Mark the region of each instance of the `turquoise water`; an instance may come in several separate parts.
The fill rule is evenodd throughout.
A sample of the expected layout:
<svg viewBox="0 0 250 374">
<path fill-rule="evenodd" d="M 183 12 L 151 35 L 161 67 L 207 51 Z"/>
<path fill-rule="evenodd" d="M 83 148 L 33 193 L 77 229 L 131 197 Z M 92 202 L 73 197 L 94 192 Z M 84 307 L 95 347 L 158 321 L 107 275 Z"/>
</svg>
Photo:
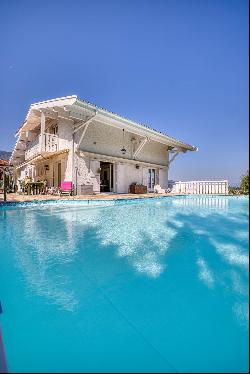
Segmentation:
<svg viewBox="0 0 250 374">
<path fill-rule="evenodd" d="M 50 204 L 22 207 L 0 207 L 0 296 L 3 312 L 0 318 L 9 371 L 14 372 L 228 372 L 248 372 L 248 199 L 243 197 L 174 197 L 115 204 L 105 206 L 77 204 Z"/>
</svg>

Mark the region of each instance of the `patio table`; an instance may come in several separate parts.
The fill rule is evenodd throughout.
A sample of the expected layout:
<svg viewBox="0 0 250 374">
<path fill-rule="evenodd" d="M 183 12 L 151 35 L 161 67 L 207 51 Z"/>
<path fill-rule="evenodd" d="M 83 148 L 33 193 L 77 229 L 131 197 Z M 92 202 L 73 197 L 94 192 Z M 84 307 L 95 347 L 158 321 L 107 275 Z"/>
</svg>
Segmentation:
<svg viewBox="0 0 250 374">
<path fill-rule="evenodd" d="M 44 187 L 44 182 L 28 182 L 26 185 L 27 190 L 27 194 L 30 195 L 32 194 L 33 195 L 41 194 Z"/>
</svg>

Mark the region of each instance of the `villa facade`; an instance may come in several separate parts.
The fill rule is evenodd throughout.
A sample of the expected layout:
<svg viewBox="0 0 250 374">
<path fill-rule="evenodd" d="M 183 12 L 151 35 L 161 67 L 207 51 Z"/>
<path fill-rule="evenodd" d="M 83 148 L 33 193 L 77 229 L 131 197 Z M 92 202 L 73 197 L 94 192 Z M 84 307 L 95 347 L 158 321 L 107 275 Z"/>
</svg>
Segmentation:
<svg viewBox="0 0 250 374">
<path fill-rule="evenodd" d="M 49 187 L 59 187 L 62 181 L 72 181 L 75 187 L 75 194 L 107 192 L 128 193 L 130 184 L 137 183 L 147 186 L 149 192 L 153 190 L 156 184 L 166 189 L 168 185 L 168 171 L 171 161 L 180 153 L 197 150 L 197 148 L 168 136 L 148 127 L 129 120 L 111 112 L 79 99 L 75 96 L 71 96 L 37 103 L 31 105 L 24 122 L 16 134 L 17 140 L 10 160 L 15 167 L 15 177 L 17 181 L 29 176 L 35 181 L 46 180 Z"/>
</svg>

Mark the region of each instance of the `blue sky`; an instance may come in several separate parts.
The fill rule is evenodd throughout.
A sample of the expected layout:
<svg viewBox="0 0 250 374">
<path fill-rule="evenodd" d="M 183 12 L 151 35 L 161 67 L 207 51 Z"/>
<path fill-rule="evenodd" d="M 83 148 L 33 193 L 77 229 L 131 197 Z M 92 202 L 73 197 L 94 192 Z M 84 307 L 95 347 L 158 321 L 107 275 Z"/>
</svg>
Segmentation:
<svg viewBox="0 0 250 374">
<path fill-rule="evenodd" d="M 199 147 L 199 152 L 177 156 L 171 167 L 170 177 L 177 180 L 210 179 L 228 179 L 234 184 L 248 167 L 248 1 L 242 0 L 119 0 L 113 1 L 105 0 L 37 1 L 1 0 L 0 5 L 0 100 L 1 104 L 0 133 L 0 150 L 11 150 L 15 141 L 14 132 L 24 119 L 29 105 L 33 102 L 73 94 L 132 119 L 139 121 Z"/>
</svg>

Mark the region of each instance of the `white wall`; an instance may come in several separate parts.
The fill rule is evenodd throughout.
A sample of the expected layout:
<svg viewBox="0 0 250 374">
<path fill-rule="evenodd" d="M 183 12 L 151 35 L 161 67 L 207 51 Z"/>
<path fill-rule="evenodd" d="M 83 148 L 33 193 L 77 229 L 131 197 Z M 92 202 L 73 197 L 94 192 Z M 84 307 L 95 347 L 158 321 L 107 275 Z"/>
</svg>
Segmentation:
<svg viewBox="0 0 250 374">
<path fill-rule="evenodd" d="M 132 159 L 133 152 L 138 145 L 139 137 L 125 131 L 124 134 L 124 145 L 126 150 L 126 154 L 122 156 L 121 149 L 123 146 L 123 134 L 122 130 L 106 125 L 98 123 L 93 123 L 89 125 L 83 140 L 78 148 L 84 151 L 117 157 L 121 157 L 129 159 Z M 138 155 L 137 160 L 162 165 L 167 165 L 168 152 L 167 151 L 167 146 L 153 141 L 146 142 L 146 144 Z M 76 143 L 78 143 L 82 130 L 80 130 L 76 137 Z M 134 143 L 130 140 L 134 138 Z"/>
<path fill-rule="evenodd" d="M 142 184 L 146 186 L 148 185 L 148 167 L 144 167 L 140 166 L 140 168 L 136 169 L 135 165 L 131 164 L 117 164 L 117 193 L 129 193 L 129 186 L 133 183 L 137 183 Z M 156 184 L 160 184 L 162 188 L 167 188 L 167 170 L 160 170 L 156 167 Z"/>
<path fill-rule="evenodd" d="M 162 188 L 167 189 L 168 187 L 168 170 L 166 169 L 160 169 L 159 172 L 159 183 L 161 187 Z"/>
<path fill-rule="evenodd" d="M 140 166 L 140 168 L 136 169 L 135 165 L 129 164 L 117 164 L 117 193 L 128 193 L 130 184 L 135 183 L 133 182 L 143 184 L 143 167 Z"/>
<path fill-rule="evenodd" d="M 156 141 L 148 141 L 142 149 L 137 158 L 140 161 L 148 162 L 166 166 L 168 161 L 168 155 L 167 146 L 163 144 L 155 142 Z"/>
<path fill-rule="evenodd" d="M 64 179 L 67 181 L 72 181 L 73 179 L 73 124 L 72 122 L 67 120 L 68 119 L 61 119 L 58 123 L 58 128 L 59 146 L 59 150 L 61 150 L 68 149 L 69 151 L 66 165 L 65 170 L 65 175 Z"/>
<path fill-rule="evenodd" d="M 75 169 L 74 182 L 78 185 L 93 185 L 93 191 L 97 193 L 100 192 L 100 173 L 99 175 L 98 170 L 100 167 L 100 162 L 96 160 L 92 160 L 88 157 L 81 157 L 76 154 L 75 155 L 74 163 L 75 165 Z"/>
</svg>

